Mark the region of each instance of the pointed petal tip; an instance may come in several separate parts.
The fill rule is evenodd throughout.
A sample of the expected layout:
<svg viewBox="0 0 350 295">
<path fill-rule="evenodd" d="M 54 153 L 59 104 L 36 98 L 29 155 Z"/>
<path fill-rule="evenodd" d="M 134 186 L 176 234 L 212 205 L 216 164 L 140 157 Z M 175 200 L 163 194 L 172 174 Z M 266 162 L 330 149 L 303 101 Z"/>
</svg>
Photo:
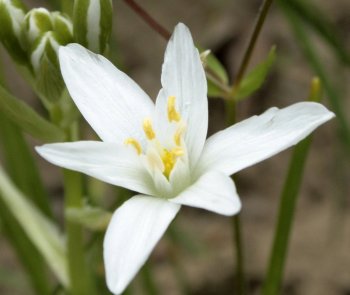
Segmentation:
<svg viewBox="0 0 350 295">
<path fill-rule="evenodd" d="M 138 195 L 128 200 L 120 207 L 114 213 L 106 232 L 103 245 L 103 252 L 106 275 L 107 286 L 113 294 L 121 294 L 132 280 L 148 258 L 151 252 L 171 222 L 175 217 L 181 206 L 180 205 L 171 203 L 166 200 L 156 198 L 144 195 Z"/>
</svg>

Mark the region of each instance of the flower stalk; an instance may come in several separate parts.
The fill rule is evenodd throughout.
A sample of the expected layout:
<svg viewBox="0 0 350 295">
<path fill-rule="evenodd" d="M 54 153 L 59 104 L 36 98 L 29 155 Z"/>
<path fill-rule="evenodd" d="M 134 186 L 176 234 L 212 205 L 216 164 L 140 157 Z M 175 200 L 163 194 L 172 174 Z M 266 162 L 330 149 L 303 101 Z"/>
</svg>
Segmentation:
<svg viewBox="0 0 350 295">
<path fill-rule="evenodd" d="M 266 19 L 267 14 L 272 4 L 273 0 L 264 0 L 260 8 L 254 28 L 247 47 L 244 53 L 239 69 L 235 78 L 234 85 L 233 83 L 231 94 L 231 99 L 234 98 L 236 92 L 239 88 L 241 82 L 247 69 L 253 51 L 255 47 L 256 42 Z"/>
<path fill-rule="evenodd" d="M 279 294 L 282 282 L 287 255 L 291 232 L 294 218 L 295 208 L 298 199 L 298 195 L 301 187 L 304 169 L 309 149 L 313 138 L 310 136 L 297 144 L 293 151 L 284 185 L 281 194 L 276 228 L 268 266 L 267 275 L 262 288 L 262 295 Z M 318 78 L 314 78 L 311 83 L 309 99 L 311 101 L 319 102 L 321 99 L 321 92 L 320 81 Z"/>
<path fill-rule="evenodd" d="M 254 28 L 247 47 L 245 51 L 238 71 L 231 90 L 227 96 L 226 105 L 226 119 L 229 126 L 235 123 L 236 119 L 236 106 L 235 95 L 245 74 L 259 35 L 266 19 L 266 17 L 273 0 L 264 0 L 260 8 Z M 245 279 L 243 246 L 242 233 L 242 227 L 239 214 L 232 218 L 232 227 L 236 258 L 236 293 L 240 295 L 245 294 Z"/>
<path fill-rule="evenodd" d="M 83 234 L 83 229 L 81 225 L 68 219 L 66 214 L 65 221 L 67 240 L 68 267 L 70 280 L 70 290 L 72 295 L 95 294 L 91 277 L 89 273 L 87 263 L 85 259 L 85 254 Z M 63 173 L 64 179 L 65 201 L 64 208 L 65 206 L 65 212 L 72 208 L 82 208 L 83 206 L 82 175 L 74 171 L 64 170 Z"/>
</svg>

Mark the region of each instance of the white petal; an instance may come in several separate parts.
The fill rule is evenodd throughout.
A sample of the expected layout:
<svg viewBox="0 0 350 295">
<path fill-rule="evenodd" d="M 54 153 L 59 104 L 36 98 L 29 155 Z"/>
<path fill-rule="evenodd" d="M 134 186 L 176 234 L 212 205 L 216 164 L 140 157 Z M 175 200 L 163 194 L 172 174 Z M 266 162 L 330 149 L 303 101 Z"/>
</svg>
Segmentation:
<svg viewBox="0 0 350 295">
<path fill-rule="evenodd" d="M 106 274 L 107 284 L 110 290 L 115 294 L 121 294 L 145 262 L 153 249 L 179 210 L 181 205 L 174 204 L 162 199 L 139 195 L 132 198 L 124 203 L 121 207 L 116 210 L 108 227 L 104 241 L 104 259 Z"/>
<path fill-rule="evenodd" d="M 125 146 L 111 143 L 88 141 L 79 141 L 81 142 L 60 143 L 44 145 L 36 148 L 40 155 L 50 162 L 61 167 L 81 172 L 111 184 L 124 187 L 141 193 L 150 194 L 154 194 L 153 183 L 149 174 L 141 162 L 139 157 L 132 147 Z"/>
<path fill-rule="evenodd" d="M 241 208 L 241 203 L 237 194 L 234 183 L 230 177 L 218 172 L 208 172 L 200 177 L 193 185 L 189 187 L 178 196 L 168 200 L 175 203 L 204 209 L 224 215 L 231 216 L 239 212 Z"/>
<path fill-rule="evenodd" d="M 308 135 L 320 125 L 334 117 L 334 114 L 320 104 L 311 102 L 301 102 L 282 109 L 272 108 L 259 116 L 254 116 L 213 135 L 207 140 L 201 157 L 196 170 L 198 174 L 211 170 L 217 170 L 229 175 L 234 173 L 272 156 L 285 149 L 296 144 Z"/>
<path fill-rule="evenodd" d="M 185 121 L 187 125 L 185 136 L 191 167 L 195 164 L 199 157 L 203 147 L 207 133 L 208 117 L 207 86 L 204 70 L 199 55 L 198 51 L 195 47 L 190 33 L 187 27 L 180 23 L 176 27 L 166 49 L 161 78 L 164 94 L 158 97 L 161 101 L 157 101 L 156 108 L 162 108 L 156 112 L 166 114 L 166 101 L 169 96 L 175 96 L 178 110 Z"/>
<path fill-rule="evenodd" d="M 70 94 L 82 114 L 103 141 L 122 143 L 127 137 L 133 137 L 140 140 L 144 138 L 142 127 L 142 123 L 145 118 L 151 116 L 154 111 L 154 104 L 150 99 L 136 83 L 124 73 L 119 70 L 110 62 L 102 56 L 93 53 L 78 44 L 71 44 L 59 49 L 59 57 L 62 74 Z"/>
</svg>

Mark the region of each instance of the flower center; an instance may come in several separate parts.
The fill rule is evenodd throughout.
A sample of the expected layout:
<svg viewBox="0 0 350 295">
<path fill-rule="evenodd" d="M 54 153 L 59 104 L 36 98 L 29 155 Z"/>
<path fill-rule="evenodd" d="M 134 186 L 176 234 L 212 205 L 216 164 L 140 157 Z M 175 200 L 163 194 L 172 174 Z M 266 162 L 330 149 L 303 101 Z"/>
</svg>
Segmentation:
<svg viewBox="0 0 350 295">
<path fill-rule="evenodd" d="M 175 96 L 169 96 L 167 103 L 167 113 L 168 123 L 176 124 L 175 132 L 173 134 L 172 140 L 175 147 L 167 148 L 164 147 L 157 138 L 150 118 L 145 118 L 142 125 L 144 133 L 147 139 L 148 144 L 146 153 L 143 153 L 141 145 L 135 138 L 127 138 L 124 143 L 133 147 L 139 156 L 144 155 L 147 159 L 148 164 L 154 169 L 155 168 L 160 170 L 168 180 L 171 173 L 179 157 L 183 156 L 185 152 L 182 141 L 183 135 L 185 131 L 185 124 L 181 119 L 181 115 L 176 109 L 176 100 Z"/>
</svg>

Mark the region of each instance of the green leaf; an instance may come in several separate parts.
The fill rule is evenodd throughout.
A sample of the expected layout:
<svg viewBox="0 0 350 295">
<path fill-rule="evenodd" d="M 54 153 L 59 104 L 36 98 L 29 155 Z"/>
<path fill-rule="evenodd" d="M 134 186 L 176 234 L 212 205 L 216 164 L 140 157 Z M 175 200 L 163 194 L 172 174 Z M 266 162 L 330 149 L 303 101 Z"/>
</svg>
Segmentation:
<svg viewBox="0 0 350 295">
<path fill-rule="evenodd" d="M 304 28 L 299 17 L 294 11 L 289 8 L 286 1 L 279 1 L 280 6 L 285 14 L 295 35 L 296 39 L 308 62 L 318 76 L 322 84 L 333 111 L 336 115 L 338 127 L 339 137 L 346 148 L 347 151 L 350 151 L 350 126 L 347 119 L 346 108 L 344 104 L 344 100 L 339 91 L 334 87 L 326 68 L 322 62 L 322 60 Z"/>
<path fill-rule="evenodd" d="M 33 288 L 36 292 L 36 294 L 50 295 L 51 293 L 49 282 L 47 276 L 47 270 L 44 264 L 44 262 L 38 251 L 30 240 L 13 215 L 8 209 L 2 199 L 0 194 L 0 218 L 2 225 L 2 232 L 6 237 L 15 251 L 24 268 Z"/>
<path fill-rule="evenodd" d="M 43 213 L 49 217 L 52 217 L 52 213 L 49 205 L 49 201 L 40 178 L 37 167 L 32 157 L 30 149 L 25 141 L 22 133 L 16 125 L 3 116 L 0 116 L 0 128 L 1 144 L 3 148 L 4 162 L 5 160 L 6 167 L 9 174 L 19 189 L 21 189 L 35 204 Z"/>
<path fill-rule="evenodd" d="M 68 220 L 72 222 L 78 223 L 85 227 L 86 227 L 92 230 L 105 230 L 109 223 L 112 216 L 111 212 L 104 211 L 103 209 L 95 207 L 86 206 L 82 208 L 68 208 L 65 213 Z"/>
<path fill-rule="evenodd" d="M 222 97 L 227 96 L 231 89 L 228 83 L 228 75 L 224 67 L 216 57 L 210 52 L 207 55 L 205 51 L 202 51 L 201 56 L 202 61 L 205 69 L 208 85 L 208 96 L 215 97 Z"/>
<path fill-rule="evenodd" d="M 254 69 L 245 76 L 239 86 L 234 95 L 234 98 L 239 101 L 249 96 L 261 87 L 265 80 L 271 68 L 271 67 L 275 60 L 276 56 L 276 49 L 274 45 L 270 51 L 266 60 L 257 65 Z"/>
<path fill-rule="evenodd" d="M 17 126 L 4 116 L 0 116 L 0 132 L 3 154 L 9 174 L 18 187 L 28 195 L 42 211 L 48 216 L 52 216 L 47 197 L 45 193 L 36 167 L 22 133 Z M 2 230 L 8 240 L 11 244 L 24 268 L 33 288 L 37 294 L 50 295 L 51 291 L 50 283 L 47 277 L 47 268 L 40 254 L 18 223 L 11 212 L 7 209 L 0 197 L 0 222 L 2 226 Z M 3 83 L 4 79 L 0 67 L 0 83 Z"/>
<path fill-rule="evenodd" d="M 205 68 L 211 72 L 219 81 L 225 84 L 229 83 L 228 82 L 228 75 L 224 67 L 218 59 L 210 52 L 208 55 L 207 54 L 204 61 L 205 65 Z"/>
<path fill-rule="evenodd" d="M 31 241 L 37 248 L 46 260 L 47 262 L 62 284 L 67 287 L 69 286 L 68 269 L 64 238 L 60 234 L 58 228 L 37 209 L 28 199 L 23 193 L 19 191 L 6 174 L 0 165 L 0 196 L 7 208 L 13 215 L 26 233 Z"/>
<path fill-rule="evenodd" d="M 63 141 L 65 137 L 64 132 L 54 125 L 42 117 L 31 108 L 27 104 L 11 95 L 10 93 L 1 86 L 0 87 L 0 111 L 24 131 L 36 138 L 48 142 Z"/>
</svg>

